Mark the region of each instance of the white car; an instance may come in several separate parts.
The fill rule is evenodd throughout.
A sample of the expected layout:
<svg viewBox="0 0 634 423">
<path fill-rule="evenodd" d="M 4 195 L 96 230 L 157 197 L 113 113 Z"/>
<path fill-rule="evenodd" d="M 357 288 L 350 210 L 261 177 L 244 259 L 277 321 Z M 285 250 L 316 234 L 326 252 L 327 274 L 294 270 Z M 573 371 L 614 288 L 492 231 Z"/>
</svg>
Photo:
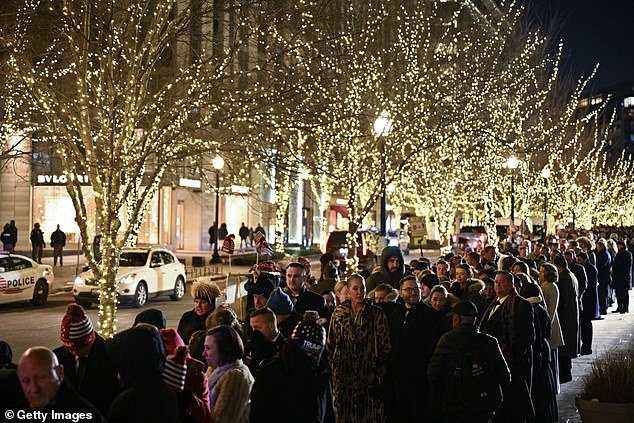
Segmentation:
<svg viewBox="0 0 634 423">
<path fill-rule="evenodd" d="M 173 301 L 181 300 L 185 296 L 186 282 L 185 267 L 172 252 L 163 248 L 153 247 L 146 249 L 124 249 L 121 254 L 116 287 L 118 298 L 121 303 L 132 303 L 136 308 L 145 305 L 148 299 L 165 295 L 169 295 Z M 90 307 L 94 303 L 99 303 L 99 289 L 98 280 L 94 279 L 93 272 L 89 270 L 80 274 L 75 280 L 73 287 L 73 293 L 75 301 L 86 308 Z"/>
<path fill-rule="evenodd" d="M 10 303 L 24 301 L 30 301 L 34 305 L 42 305 L 46 303 L 48 294 L 54 283 L 54 274 L 51 266 L 40 264 L 22 255 L 11 254 L 2 252 L 0 255 L 0 304 Z"/>
</svg>

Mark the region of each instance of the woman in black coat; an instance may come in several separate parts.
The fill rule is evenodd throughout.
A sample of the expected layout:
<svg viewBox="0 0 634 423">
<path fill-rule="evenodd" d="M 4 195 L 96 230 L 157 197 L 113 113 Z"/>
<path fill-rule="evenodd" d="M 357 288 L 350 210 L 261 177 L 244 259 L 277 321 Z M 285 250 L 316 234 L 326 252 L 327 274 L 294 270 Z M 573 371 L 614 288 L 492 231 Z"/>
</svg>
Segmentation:
<svg viewBox="0 0 634 423">
<path fill-rule="evenodd" d="M 611 283 L 611 268 L 612 262 L 611 257 L 606 248 L 606 241 L 602 239 L 597 240 L 596 253 L 596 265 L 598 272 L 598 292 L 600 315 L 607 315 L 608 301 L 608 290 Z"/>
</svg>

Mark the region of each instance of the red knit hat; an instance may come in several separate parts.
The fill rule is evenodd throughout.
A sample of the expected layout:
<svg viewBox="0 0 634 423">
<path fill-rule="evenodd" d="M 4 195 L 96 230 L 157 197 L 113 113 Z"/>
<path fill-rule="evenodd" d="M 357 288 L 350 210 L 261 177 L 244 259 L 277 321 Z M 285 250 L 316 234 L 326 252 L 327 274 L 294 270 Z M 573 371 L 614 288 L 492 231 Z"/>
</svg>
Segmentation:
<svg viewBox="0 0 634 423">
<path fill-rule="evenodd" d="M 75 346 L 81 346 L 91 344 L 94 342 L 96 336 L 90 319 L 85 313 L 85 311 L 81 305 L 74 303 L 67 305 L 67 309 L 62 319 L 61 326 L 61 335 L 60 337 L 62 342 L 75 344 Z"/>
</svg>

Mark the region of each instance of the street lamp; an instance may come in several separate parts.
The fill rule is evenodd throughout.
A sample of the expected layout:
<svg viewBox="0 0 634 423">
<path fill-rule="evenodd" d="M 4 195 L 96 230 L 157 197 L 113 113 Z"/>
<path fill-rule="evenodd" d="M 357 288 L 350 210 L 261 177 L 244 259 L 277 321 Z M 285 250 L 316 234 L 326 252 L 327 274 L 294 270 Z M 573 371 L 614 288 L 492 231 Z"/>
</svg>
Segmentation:
<svg viewBox="0 0 634 423">
<path fill-rule="evenodd" d="M 513 156 L 508 158 L 506 162 L 506 167 L 511 170 L 511 212 L 509 228 L 509 233 L 514 226 L 515 201 L 514 192 L 514 170 L 518 168 L 519 164 L 519 160 Z"/>
<path fill-rule="evenodd" d="M 382 111 L 376 119 L 374 123 L 374 133 L 378 138 L 390 136 L 393 122 L 386 111 Z M 386 174 L 387 170 L 385 167 L 382 177 L 382 188 L 383 190 L 381 195 L 380 210 L 380 218 L 381 222 L 380 227 L 380 236 L 386 237 L 387 233 L 386 228 L 387 213 L 386 208 Z M 384 164 L 386 167 L 386 160 L 385 143 L 383 143 L 383 156 Z"/>
<path fill-rule="evenodd" d="M 221 263 L 221 259 L 218 250 L 218 243 L 219 221 L 219 198 L 220 180 L 219 175 L 224 166 L 224 160 L 221 156 L 217 156 L 213 159 L 212 164 L 216 172 L 216 200 L 215 211 L 216 227 L 214 245 L 214 250 L 211 262 L 214 263 Z"/>
<path fill-rule="evenodd" d="M 543 210 L 544 214 L 543 221 L 543 238 L 544 244 L 546 243 L 547 231 L 547 204 L 548 190 L 546 189 L 544 196 L 544 203 Z M 550 171 L 547 165 L 541 170 L 541 176 L 544 178 L 546 187 L 548 187 L 548 183 L 550 175 Z"/>
</svg>

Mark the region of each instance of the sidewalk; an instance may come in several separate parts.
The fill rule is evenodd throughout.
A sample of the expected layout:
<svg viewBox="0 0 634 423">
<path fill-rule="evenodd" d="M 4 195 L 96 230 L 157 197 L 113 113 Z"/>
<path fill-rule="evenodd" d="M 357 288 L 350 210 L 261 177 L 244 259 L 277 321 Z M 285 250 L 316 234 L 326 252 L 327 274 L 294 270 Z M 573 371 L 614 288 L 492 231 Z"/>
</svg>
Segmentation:
<svg viewBox="0 0 634 423">
<path fill-rule="evenodd" d="M 557 399 L 559 411 L 559 422 L 566 423 L 580 423 L 581 419 L 575 404 L 575 397 L 581 393 L 583 382 L 583 377 L 590 372 L 591 366 L 596 357 L 606 351 L 625 345 L 634 338 L 634 309 L 627 314 L 615 314 L 610 312 L 601 320 L 593 321 L 594 336 L 593 336 L 592 355 L 581 356 L 573 360 L 572 375 L 574 380 L 561 386 L 561 391 Z M 634 290 L 630 290 L 630 305 L 634 304 Z"/>
</svg>

